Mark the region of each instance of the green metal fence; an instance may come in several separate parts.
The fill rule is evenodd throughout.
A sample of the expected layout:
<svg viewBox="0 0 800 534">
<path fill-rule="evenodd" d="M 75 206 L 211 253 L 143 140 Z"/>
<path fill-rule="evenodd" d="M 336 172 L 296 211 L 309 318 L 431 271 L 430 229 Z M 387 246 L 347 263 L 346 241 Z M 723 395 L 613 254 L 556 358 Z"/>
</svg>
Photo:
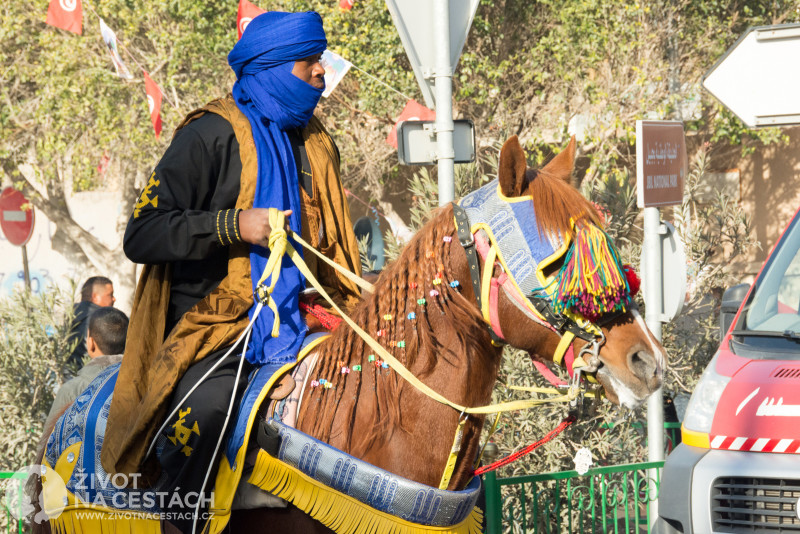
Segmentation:
<svg viewBox="0 0 800 534">
<path fill-rule="evenodd" d="M 5 512 L 1 519 L 4 530 L 9 533 L 16 533 L 21 534 L 26 531 L 24 521 L 16 519 L 16 517 L 22 517 L 21 507 L 18 514 L 12 515 L 9 508 L 13 506 L 22 506 L 22 500 L 18 498 L 13 502 L 9 501 L 10 495 L 14 494 L 18 496 L 22 495 L 25 478 L 18 473 L 12 472 L 0 472 L 0 500 L 2 508 Z M 12 492 L 8 491 L 14 483 L 15 478 L 18 485 L 17 492 Z"/>
<path fill-rule="evenodd" d="M 574 471 L 505 478 L 497 478 L 494 472 L 485 474 L 487 534 L 514 533 L 557 534 L 566 533 L 648 533 L 650 521 L 648 504 L 656 498 L 664 461 L 594 468 L 583 476 Z"/>
<path fill-rule="evenodd" d="M 493 471 L 484 475 L 486 494 L 486 534 L 514 534 L 609 533 L 648 534 L 651 522 L 648 503 L 657 499 L 661 468 L 664 462 L 649 462 L 594 468 L 583 476 L 574 471 L 505 478 L 498 478 Z M 680 423 L 664 423 L 666 454 L 670 452 L 681 442 Z"/>
</svg>

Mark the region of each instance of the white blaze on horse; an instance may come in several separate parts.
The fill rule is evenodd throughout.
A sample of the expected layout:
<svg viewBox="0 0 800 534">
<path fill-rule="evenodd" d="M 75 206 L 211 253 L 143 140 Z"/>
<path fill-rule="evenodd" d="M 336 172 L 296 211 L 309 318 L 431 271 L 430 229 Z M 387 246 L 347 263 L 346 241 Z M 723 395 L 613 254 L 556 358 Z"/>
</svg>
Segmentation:
<svg viewBox="0 0 800 534">
<path fill-rule="evenodd" d="M 483 424 L 500 367 L 503 343 L 529 352 L 535 361 L 554 361 L 574 371 L 573 386 L 584 376 L 598 383 L 612 402 L 634 408 L 660 387 L 666 353 L 638 315 L 625 272 L 592 204 L 570 185 L 575 153 L 574 140 L 540 171 L 527 168 L 524 152 L 515 136 L 501 150 L 498 179 L 454 204 L 440 208 L 378 279 L 373 289 L 349 315 L 353 325 L 341 324 L 324 341 L 316 340 L 310 357 L 303 354 L 294 395 L 300 404 L 299 412 L 289 417 L 295 428 L 279 422 L 258 427 L 257 416 L 266 410 L 266 397 L 274 382 L 264 377 L 247 391 L 230 443 L 222 453 L 208 529 L 217 533 L 229 522 L 235 531 L 308 532 L 316 531 L 367 532 L 477 532 L 481 513 L 473 509 L 478 485 L 474 473 Z M 74 478 L 76 465 L 94 469 L 104 425 L 93 422 L 109 404 L 115 376 L 112 370 L 99 376 L 80 401 L 61 418 L 48 444 L 45 461 L 67 480 Z M 78 512 L 87 512 L 86 496 L 70 493 L 68 507 L 50 522 L 60 528 L 100 527 L 104 521 L 157 533 L 160 524 L 144 514 L 126 520 L 110 507 L 100 509 L 107 515 L 91 524 L 82 523 Z M 244 471 L 253 471 L 244 479 L 289 501 L 289 507 L 230 511 L 234 491 Z M 157 514 L 157 506 L 142 511 Z M 89 397 L 99 402 L 93 409 Z"/>
</svg>

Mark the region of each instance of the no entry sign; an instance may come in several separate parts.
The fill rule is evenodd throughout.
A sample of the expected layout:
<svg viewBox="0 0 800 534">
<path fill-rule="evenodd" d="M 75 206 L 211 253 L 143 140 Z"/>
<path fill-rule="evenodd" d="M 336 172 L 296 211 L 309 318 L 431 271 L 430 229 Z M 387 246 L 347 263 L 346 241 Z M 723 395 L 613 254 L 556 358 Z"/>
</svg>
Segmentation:
<svg viewBox="0 0 800 534">
<path fill-rule="evenodd" d="M 28 241 L 32 234 L 35 219 L 33 206 L 24 196 L 22 193 L 11 187 L 7 187 L 0 194 L 0 226 L 5 236 L 11 244 L 18 246 L 24 246 Z"/>
</svg>

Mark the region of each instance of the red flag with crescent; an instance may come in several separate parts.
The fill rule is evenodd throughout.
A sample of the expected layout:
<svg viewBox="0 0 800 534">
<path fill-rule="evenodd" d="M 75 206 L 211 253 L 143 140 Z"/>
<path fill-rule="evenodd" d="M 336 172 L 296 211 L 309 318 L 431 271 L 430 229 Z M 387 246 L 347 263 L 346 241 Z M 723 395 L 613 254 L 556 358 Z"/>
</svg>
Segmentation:
<svg viewBox="0 0 800 534">
<path fill-rule="evenodd" d="M 146 71 L 143 72 L 151 121 L 153 125 L 156 137 L 158 138 L 162 129 L 162 122 L 160 114 L 162 99 L 162 94 L 160 89 L 156 83 L 151 79 Z"/>
<path fill-rule="evenodd" d="M 386 142 L 395 148 L 397 148 L 397 127 L 402 121 L 419 120 L 425 120 L 423 121 L 436 120 L 436 112 L 420 104 L 413 99 L 408 101 L 405 107 L 397 119 L 395 124 L 386 139 Z"/>
<path fill-rule="evenodd" d="M 356 0 L 340 0 L 339 5 L 340 9 L 344 11 L 349 11 L 353 8 L 354 2 Z"/>
<path fill-rule="evenodd" d="M 81 0 L 51 0 L 48 9 L 46 23 L 80 35 L 82 34 L 82 9 Z"/>
<path fill-rule="evenodd" d="M 237 20 L 238 38 L 240 39 L 245 29 L 251 20 L 262 13 L 266 12 L 266 10 L 260 8 L 247 0 L 240 0 L 238 8 Z"/>
</svg>

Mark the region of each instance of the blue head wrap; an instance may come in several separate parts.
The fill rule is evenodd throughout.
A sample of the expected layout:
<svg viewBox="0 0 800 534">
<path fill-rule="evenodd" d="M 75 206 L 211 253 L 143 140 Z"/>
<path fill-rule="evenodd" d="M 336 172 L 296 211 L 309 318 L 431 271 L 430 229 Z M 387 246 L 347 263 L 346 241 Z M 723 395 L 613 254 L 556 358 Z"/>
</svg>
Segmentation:
<svg viewBox="0 0 800 534">
<path fill-rule="evenodd" d="M 296 164 L 286 130 L 306 126 L 323 92 L 290 73 L 295 61 L 325 51 L 327 43 L 320 15 L 315 12 L 296 13 L 266 12 L 254 18 L 228 56 L 228 61 L 237 78 L 232 93 L 237 105 L 250 121 L 257 153 L 258 171 L 254 207 L 292 209 L 288 226 L 296 233 L 301 233 L 301 208 Z M 246 358 L 254 364 L 284 363 L 295 359 L 306 333 L 306 328 L 298 307 L 299 291 L 305 284 L 304 278 L 288 257 L 284 257 L 279 280 L 272 295 L 278 307 L 281 322 L 279 338 L 271 338 L 273 314 L 265 305 L 253 326 L 253 331 Z M 269 250 L 251 244 L 250 259 L 254 290 L 266 264 Z"/>
</svg>

